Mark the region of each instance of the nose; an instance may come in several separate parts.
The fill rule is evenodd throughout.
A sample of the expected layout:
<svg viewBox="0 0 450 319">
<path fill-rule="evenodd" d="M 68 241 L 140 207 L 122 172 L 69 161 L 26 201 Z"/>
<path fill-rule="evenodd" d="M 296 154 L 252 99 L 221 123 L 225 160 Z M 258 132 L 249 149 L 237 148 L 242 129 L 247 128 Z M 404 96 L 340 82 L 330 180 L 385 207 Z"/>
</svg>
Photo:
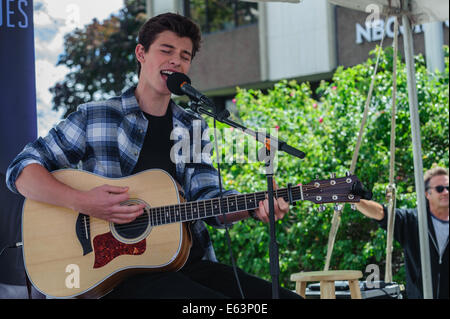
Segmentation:
<svg viewBox="0 0 450 319">
<path fill-rule="evenodd" d="M 181 64 L 181 58 L 177 56 L 176 57 L 175 55 L 170 58 L 169 63 L 173 66 L 180 66 Z"/>
</svg>

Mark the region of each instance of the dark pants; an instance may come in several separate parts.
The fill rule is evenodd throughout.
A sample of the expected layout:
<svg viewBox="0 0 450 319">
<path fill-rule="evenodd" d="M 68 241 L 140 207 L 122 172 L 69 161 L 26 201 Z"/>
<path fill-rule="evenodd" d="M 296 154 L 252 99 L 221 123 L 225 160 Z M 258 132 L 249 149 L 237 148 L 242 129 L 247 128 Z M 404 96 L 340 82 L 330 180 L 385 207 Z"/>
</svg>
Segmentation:
<svg viewBox="0 0 450 319">
<path fill-rule="evenodd" d="M 177 272 L 147 273 L 134 276 L 124 281 L 120 284 L 110 293 L 104 297 L 105 299 L 114 298 L 134 299 L 138 298 L 161 299 L 221 299 L 225 298 L 240 299 L 242 298 L 231 266 L 209 261 L 197 261 L 186 266 Z M 246 273 L 238 268 L 237 271 L 243 293 L 245 299 L 272 299 L 272 283 Z M 299 295 L 284 288 L 280 288 L 279 299 L 302 299 Z"/>
</svg>

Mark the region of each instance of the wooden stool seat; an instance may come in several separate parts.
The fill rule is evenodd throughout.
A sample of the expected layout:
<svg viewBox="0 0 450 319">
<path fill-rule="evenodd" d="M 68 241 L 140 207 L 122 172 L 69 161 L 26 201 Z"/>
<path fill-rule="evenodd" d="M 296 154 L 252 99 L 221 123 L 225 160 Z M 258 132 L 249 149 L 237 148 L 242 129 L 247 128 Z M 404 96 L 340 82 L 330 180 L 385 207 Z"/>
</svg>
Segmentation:
<svg viewBox="0 0 450 319">
<path fill-rule="evenodd" d="M 291 275 L 291 281 L 296 281 L 296 292 L 300 295 L 305 298 L 305 295 L 307 282 L 320 281 L 320 299 L 335 299 L 335 281 L 339 281 L 344 280 L 348 281 L 350 290 L 351 298 L 354 299 L 361 299 L 361 293 L 358 279 L 363 276 L 361 271 L 347 270 L 334 270 L 330 271 L 325 271 L 305 272 L 295 273 Z"/>
</svg>

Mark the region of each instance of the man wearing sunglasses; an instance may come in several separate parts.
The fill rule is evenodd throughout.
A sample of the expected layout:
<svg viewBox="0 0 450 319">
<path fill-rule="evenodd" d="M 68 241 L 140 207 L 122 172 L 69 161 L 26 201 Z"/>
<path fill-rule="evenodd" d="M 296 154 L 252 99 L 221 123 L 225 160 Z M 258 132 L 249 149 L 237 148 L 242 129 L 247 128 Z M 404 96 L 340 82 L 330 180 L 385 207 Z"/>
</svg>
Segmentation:
<svg viewBox="0 0 450 319">
<path fill-rule="evenodd" d="M 434 298 L 445 299 L 449 299 L 449 250 L 448 246 L 449 238 L 449 181 L 448 172 L 445 168 L 439 167 L 434 167 L 426 172 L 424 176 L 425 186 L 425 192 L 428 220 L 428 230 L 430 246 L 430 256 L 432 277 L 433 295 Z M 404 209 L 396 208 L 395 213 L 394 237 L 402 246 L 404 250 L 406 274 L 406 286 L 407 298 L 412 299 L 423 299 L 422 275 L 421 268 L 417 209 Z M 381 228 L 387 229 L 387 207 L 373 201 L 362 200 L 356 206 L 358 210 L 368 217 L 377 220 Z"/>
</svg>

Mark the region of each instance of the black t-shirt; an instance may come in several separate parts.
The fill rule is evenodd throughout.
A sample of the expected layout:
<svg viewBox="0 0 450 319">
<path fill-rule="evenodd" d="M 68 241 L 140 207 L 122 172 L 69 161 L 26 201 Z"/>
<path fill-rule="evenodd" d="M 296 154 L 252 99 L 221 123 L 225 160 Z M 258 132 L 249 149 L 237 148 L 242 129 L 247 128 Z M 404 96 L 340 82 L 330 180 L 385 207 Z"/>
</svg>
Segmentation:
<svg viewBox="0 0 450 319">
<path fill-rule="evenodd" d="M 138 161 L 132 173 L 133 174 L 149 169 L 158 168 L 166 171 L 176 180 L 176 171 L 175 164 L 170 157 L 170 152 L 174 142 L 170 139 L 170 135 L 173 128 L 172 110 L 169 104 L 166 114 L 163 116 L 154 116 L 143 112 L 148 121 L 148 126 L 142 149 L 141 150 Z"/>
<path fill-rule="evenodd" d="M 175 164 L 170 157 L 170 152 L 173 145 L 173 140 L 170 139 L 170 135 L 173 128 L 172 110 L 169 104 L 166 114 L 160 117 L 151 115 L 143 112 L 148 121 L 148 126 L 144 142 L 137 162 L 132 174 L 135 174 L 148 169 L 158 168 L 167 171 L 176 181 L 176 168 Z M 201 259 L 204 252 L 203 251 L 198 244 L 194 235 L 192 239 L 193 240 L 189 258 L 186 265 L 192 262 L 192 261 Z"/>
</svg>

